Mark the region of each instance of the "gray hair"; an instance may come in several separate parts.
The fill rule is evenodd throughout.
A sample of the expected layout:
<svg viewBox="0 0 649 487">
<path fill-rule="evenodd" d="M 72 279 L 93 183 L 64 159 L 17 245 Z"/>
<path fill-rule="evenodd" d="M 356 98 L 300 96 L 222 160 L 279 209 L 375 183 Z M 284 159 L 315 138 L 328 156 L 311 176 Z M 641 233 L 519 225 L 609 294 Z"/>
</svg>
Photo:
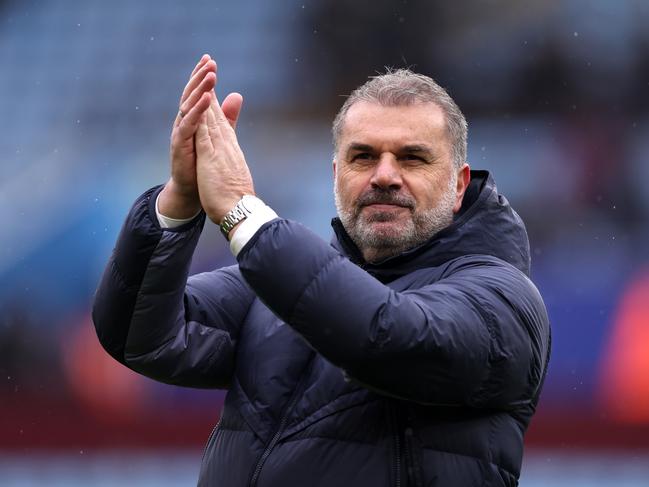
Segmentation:
<svg viewBox="0 0 649 487">
<path fill-rule="evenodd" d="M 346 100 L 336 116 L 333 123 L 332 130 L 334 146 L 337 152 L 339 141 L 347 112 L 354 103 L 361 101 L 380 104 L 384 106 L 394 106 L 409 105 L 417 103 L 433 103 L 440 107 L 445 114 L 446 126 L 451 145 L 453 164 L 459 169 L 466 162 L 468 129 L 466 119 L 457 105 L 447 92 L 430 77 L 415 73 L 408 69 L 401 69 L 395 70 L 387 68 L 386 73 L 371 78 L 361 86 L 354 90 Z"/>
</svg>

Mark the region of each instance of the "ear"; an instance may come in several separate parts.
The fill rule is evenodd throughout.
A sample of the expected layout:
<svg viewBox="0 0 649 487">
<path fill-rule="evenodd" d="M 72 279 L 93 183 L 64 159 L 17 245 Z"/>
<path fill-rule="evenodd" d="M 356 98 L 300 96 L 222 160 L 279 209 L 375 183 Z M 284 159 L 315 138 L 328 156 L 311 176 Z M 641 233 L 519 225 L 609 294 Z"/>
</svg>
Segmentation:
<svg viewBox="0 0 649 487">
<path fill-rule="evenodd" d="M 335 157 L 332 162 L 333 176 L 335 180 L 336 175 L 337 165 Z"/>
<path fill-rule="evenodd" d="M 458 213 L 462 205 L 463 198 L 467 188 L 470 182 L 470 169 L 469 165 L 465 163 L 458 171 L 457 179 L 456 194 L 456 201 L 453 210 L 454 213 Z"/>
</svg>

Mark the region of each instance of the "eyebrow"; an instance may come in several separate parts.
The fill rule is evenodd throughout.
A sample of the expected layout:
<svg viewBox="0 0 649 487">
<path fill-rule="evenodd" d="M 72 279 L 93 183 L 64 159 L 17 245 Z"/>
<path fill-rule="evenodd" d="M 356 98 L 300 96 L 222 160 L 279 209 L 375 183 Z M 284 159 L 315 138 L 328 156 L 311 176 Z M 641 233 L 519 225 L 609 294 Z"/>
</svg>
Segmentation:
<svg viewBox="0 0 649 487">
<path fill-rule="evenodd" d="M 411 145 L 406 145 L 399 148 L 399 153 L 424 153 L 434 155 L 434 151 L 429 147 L 425 145 L 413 144 Z M 354 151 L 365 152 L 371 152 L 376 151 L 374 147 L 368 144 L 355 142 L 353 142 L 348 146 L 347 153 Z"/>
<path fill-rule="evenodd" d="M 411 153 L 416 152 L 431 154 L 433 154 L 433 150 L 429 147 L 424 145 L 405 145 L 407 146 L 403 146 L 400 150 L 402 152 L 407 152 Z"/>
<path fill-rule="evenodd" d="M 374 151 L 374 147 L 370 145 L 361 143 L 353 142 L 348 146 L 347 153 L 354 151 L 365 152 L 370 152 Z"/>
</svg>

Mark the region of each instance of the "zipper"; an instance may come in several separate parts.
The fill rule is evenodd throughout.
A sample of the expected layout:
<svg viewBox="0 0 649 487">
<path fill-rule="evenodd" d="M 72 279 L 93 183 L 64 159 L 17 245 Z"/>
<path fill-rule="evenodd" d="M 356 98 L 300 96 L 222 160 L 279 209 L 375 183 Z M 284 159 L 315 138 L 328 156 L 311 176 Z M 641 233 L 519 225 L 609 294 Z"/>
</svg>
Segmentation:
<svg viewBox="0 0 649 487">
<path fill-rule="evenodd" d="M 415 487 L 421 487 L 422 485 L 421 473 L 420 468 L 421 468 L 418 456 L 414 446 L 413 430 L 411 427 L 407 427 L 404 431 L 404 442 L 405 454 L 408 472 L 409 485 L 413 485 Z"/>
<path fill-rule="evenodd" d="M 392 409 L 393 437 L 394 441 L 395 455 L 395 460 L 393 464 L 393 470 L 395 482 L 396 487 L 401 487 L 401 447 L 399 430 L 398 413 L 396 405 L 394 405 Z"/>
<path fill-rule="evenodd" d="M 249 487 L 255 487 L 264 464 L 267 459 L 276 445 L 285 429 L 290 413 L 301 397 L 302 389 L 309 375 L 313 358 L 313 356 L 310 360 L 308 365 L 298 384 L 295 388 L 287 406 L 282 415 L 278 428 L 260 457 L 253 472 L 253 474 L 249 483 Z"/>
<path fill-rule="evenodd" d="M 203 451 L 202 460 L 204 460 L 208 447 L 220 424 L 223 412 L 222 414 L 221 412 L 221 416 L 214 427 L 209 436 L 206 443 Z"/>
<path fill-rule="evenodd" d="M 395 443 L 395 449 L 396 459 L 394 464 L 395 482 L 396 487 L 400 487 L 401 483 L 401 474 L 400 469 L 401 471 L 400 458 L 401 453 L 400 450 L 400 441 L 398 431 L 395 431 L 394 437 Z"/>
</svg>

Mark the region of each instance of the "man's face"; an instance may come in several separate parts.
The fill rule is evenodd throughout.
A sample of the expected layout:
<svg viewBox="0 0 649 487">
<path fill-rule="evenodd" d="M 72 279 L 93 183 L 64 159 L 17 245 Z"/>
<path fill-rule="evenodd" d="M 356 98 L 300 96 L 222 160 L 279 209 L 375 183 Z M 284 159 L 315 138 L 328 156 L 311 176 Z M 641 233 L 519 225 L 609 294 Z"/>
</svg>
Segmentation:
<svg viewBox="0 0 649 487">
<path fill-rule="evenodd" d="M 368 261 L 377 261 L 396 254 L 422 243 L 452 222 L 454 212 L 459 210 L 468 177 L 468 165 L 460 171 L 461 180 L 458 184 L 458 172 L 452 164 L 451 148 L 446 131 L 444 112 L 436 105 L 428 102 L 402 106 L 388 106 L 362 101 L 351 106 L 345 118 L 334 163 L 334 189 L 338 213 L 345 228 Z"/>
</svg>

